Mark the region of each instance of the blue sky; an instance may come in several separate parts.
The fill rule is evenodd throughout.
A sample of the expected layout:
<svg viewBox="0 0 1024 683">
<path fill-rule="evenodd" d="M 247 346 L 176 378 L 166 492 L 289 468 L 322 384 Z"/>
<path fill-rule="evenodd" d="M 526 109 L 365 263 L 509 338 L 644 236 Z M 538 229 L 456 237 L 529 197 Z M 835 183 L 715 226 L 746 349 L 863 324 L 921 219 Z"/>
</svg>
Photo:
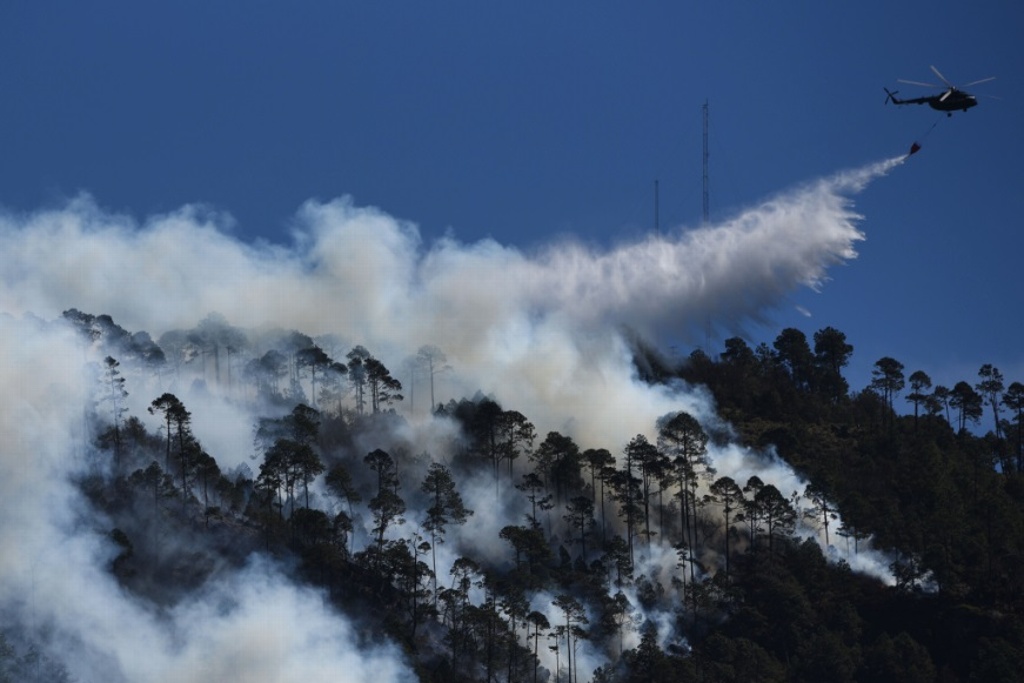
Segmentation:
<svg viewBox="0 0 1024 683">
<path fill-rule="evenodd" d="M 819 293 L 799 288 L 777 305 L 767 325 L 751 326 L 750 342 L 771 341 L 783 327 L 841 329 L 856 349 L 847 375 L 856 389 L 868 382 L 872 363 L 887 354 L 941 382 L 974 381 L 981 363 L 995 363 L 1009 380 L 1024 381 L 1019 257 L 1024 251 L 1024 135 L 1021 131 L 1024 7 L 1011 2 L 709 3 L 250 2 L 100 3 L 14 1 L 0 6 L 0 206 L 11 212 L 35 212 L 86 191 L 106 210 L 143 217 L 199 202 L 231 214 L 237 239 L 289 244 L 295 213 L 305 200 L 343 197 L 417 224 L 426 245 L 447 233 L 468 244 L 488 237 L 529 252 L 570 237 L 600 249 L 636 239 L 654 228 L 654 179 L 660 187 L 660 224 L 667 231 L 696 227 L 701 221 L 701 104 L 710 102 L 711 222 L 720 221 L 800 184 L 904 153 L 916 139 L 922 151 L 853 198 L 867 240 L 857 243 L 858 258 L 833 268 Z M 931 63 L 955 84 L 996 76 L 972 91 L 1000 97 L 948 118 L 926 107 L 884 105 L 883 85 L 912 96 L 931 92 L 896 80 L 934 81 Z M 692 342 L 661 338 L 660 344 L 689 353 Z"/>
</svg>

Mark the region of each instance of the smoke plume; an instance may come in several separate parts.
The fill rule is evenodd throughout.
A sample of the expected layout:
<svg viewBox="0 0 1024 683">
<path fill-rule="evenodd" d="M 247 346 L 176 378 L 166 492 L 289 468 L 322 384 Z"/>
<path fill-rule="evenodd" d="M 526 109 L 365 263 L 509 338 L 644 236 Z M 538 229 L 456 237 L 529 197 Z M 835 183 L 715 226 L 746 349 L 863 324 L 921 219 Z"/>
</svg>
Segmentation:
<svg viewBox="0 0 1024 683">
<path fill-rule="evenodd" d="M 162 613 L 132 600 L 105 570 L 115 553 L 100 520 L 92 520 L 72 481 L 85 470 L 83 408 L 89 391 L 82 348 L 56 320 L 66 308 L 110 315 L 126 329 L 160 333 L 193 326 L 212 311 L 241 327 L 277 326 L 315 335 L 331 333 L 371 349 L 393 367 L 427 343 L 443 349 L 453 370 L 438 378 L 438 400 L 483 393 L 529 416 L 540 436 L 553 429 L 570 435 L 583 447 L 602 447 L 616 453 L 638 432 L 653 436 L 658 417 L 684 409 L 706 424 L 716 420 L 710 398 L 697 388 L 650 386 L 637 379 L 624 329 L 655 338 L 684 339 L 711 318 L 720 329 L 735 331 L 765 318 L 794 288 L 822 286 L 829 267 L 855 257 L 854 244 L 863 238 L 850 197 L 902 161 L 893 159 L 813 182 L 780 194 L 717 225 L 645 238 L 604 248 L 564 240 L 530 254 L 489 240 L 466 245 L 451 237 L 425 245 L 415 226 L 348 199 L 303 204 L 294 218 L 290 245 L 250 244 L 232 234 L 230 217 L 197 205 L 140 221 L 104 210 L 87 194 L 56 208 L 0 215 L 0 385 L 3 396 L 0 431 L 0 606 L 51 648 L 80 680 L 169 681 L 191 680 L 298 681 L 334 680 L 340 670 L 352 680 L 409 680 L 413 676 L 394 647 L 356 647 L 351 624 L 330 610 L 316 592 L 293 585 L 276 566 L 255 561 L 217 577 L 197 595 Z M 253 417 L 222 400 L 216 410 L 197 410 L 196 434 L 228 468 L 248 459 Z M 720 475 L 760 466 L 760 477 L 786 493 L 792 474 L 784 464 L 733 448 L 714 455 Z M 466 528 L 494 534 L 502 520 L 481 518 Z M 430 431 L 428 412 L 415 411 L 409 428 Z M 157 396 L 133 389 L 133 414 Z"/>
</svg>

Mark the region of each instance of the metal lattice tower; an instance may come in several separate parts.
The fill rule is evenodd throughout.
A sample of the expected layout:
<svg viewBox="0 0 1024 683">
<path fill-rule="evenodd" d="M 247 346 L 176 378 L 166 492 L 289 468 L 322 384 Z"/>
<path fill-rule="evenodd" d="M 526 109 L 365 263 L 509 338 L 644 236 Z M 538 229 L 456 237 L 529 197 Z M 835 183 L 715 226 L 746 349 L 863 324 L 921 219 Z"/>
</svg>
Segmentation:
<svg viewBox="0 0 1024 683">
<path fill-rule="evenodd" d="M 709 212 L 709 110 L 708 101 L 706 100 L 702 107 L 703 129 L 703 152 L 702 179 L 703 183 L 702 206 L 702 216 L 703 226 L 707 227 L 710 221 Z M 705 323 L 705 353 L 710 357 L 711 352 L 710 348 L 711 344 L 712 326 L 710 308 Z"/>
</svg>

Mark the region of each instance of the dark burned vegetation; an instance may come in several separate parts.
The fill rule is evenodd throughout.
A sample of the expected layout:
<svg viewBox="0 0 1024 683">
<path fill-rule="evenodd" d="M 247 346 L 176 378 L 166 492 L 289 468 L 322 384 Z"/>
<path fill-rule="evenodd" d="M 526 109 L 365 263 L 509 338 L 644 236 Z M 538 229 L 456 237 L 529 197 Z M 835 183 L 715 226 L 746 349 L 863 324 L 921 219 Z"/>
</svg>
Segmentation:
<svg viewBox="0 0 1024 683">
<path fill-rule="evenodd" d="M 582 446 L 567 433 L 537 433 L 526 406 L 506 406 L 482 395 L 436 403 L 435 381 L 447 365 L 442 350 L 425 346 L 395 374 L 364 347 L 290 331 L 246 332 L 213 315 L 191 330 L 169 333 L 157 340 L 121 329 L 110 318 L 70 311 L 64 315 L 96 357 L 96 395 L 89 412 L 93 435 L 92 466 L 76 483 L 108 528 L 112 572 L 126 590 L 162 610 L 256 555 L 273 557 L 285 573 L 324 592 L 335 608 L 357 621 L 368 640 L 385 636 L 398 643 L 423 681 L 925 681 L 1014 680 L 1024 668 L 1024 514 L 1023 387 L 985 365 L 974 382 L 941 387 L 889 357 L 877 361 L 872 385 L 852 392 L 841 372 L 853 351 L 842 333 L 827 327 L 808 340 L 800 330 L 785 329 L 770 347 L 730 338 L 715 358 L 696 351 L 679 369 L 638 346 L 636 363 L 649 382 L 683 381 L 708 387 L 740 448 L 767 453 L 772 449 L 809 484 L 801 491 L 783 490 L 757 476 L 734 478 L 716 470 L 711 454 L 727 446 L 727 430 L 680 411 L 650 426 L 651 436 L 623 434 L 621 443 Z M 247 454 L 207 452 L 184 394 L 216 398 L 255 416 Z M 146 415 L 132 414 L 130 397 L 153 388 Z M 407 407 L 412 394 L 429 396 L 431 419 Z M 986 413 L 993 429 L 978 434 Z"/>
</svg>

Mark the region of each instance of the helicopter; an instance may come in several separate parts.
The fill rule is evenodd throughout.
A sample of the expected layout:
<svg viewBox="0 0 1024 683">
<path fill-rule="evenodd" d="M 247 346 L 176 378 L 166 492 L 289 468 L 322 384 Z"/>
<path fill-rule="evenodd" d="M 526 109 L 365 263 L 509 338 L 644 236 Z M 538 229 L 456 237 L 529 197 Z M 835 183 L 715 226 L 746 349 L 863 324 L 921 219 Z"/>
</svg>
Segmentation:
<svg viewBox="0 0 1024 683">
<path fill-rule="evenodd" d="M 890 101 L 897 105 L 914 104 L 928 104 L 934 109 L 946 112 L 949 117 L 954 111 L 961 110 L 966 112 L 970 108 L 976 106 L 978 102 L 976 97 L 955 86 L 938 71 L 935 66 L 930 66 L 932 70 L 947 88 L 942 94 L 906 99 L 900 99 L 896 97 L 898 91 L 890 91 L 886 88 L 883 88 L 887 94 L 886 103 Z M 942 85 L 899 79 L 899 82 L 914 85 L 938 88 Z M 964 88 L 993 80 L 994 76 L 970 82 Z"/>
</svg>

